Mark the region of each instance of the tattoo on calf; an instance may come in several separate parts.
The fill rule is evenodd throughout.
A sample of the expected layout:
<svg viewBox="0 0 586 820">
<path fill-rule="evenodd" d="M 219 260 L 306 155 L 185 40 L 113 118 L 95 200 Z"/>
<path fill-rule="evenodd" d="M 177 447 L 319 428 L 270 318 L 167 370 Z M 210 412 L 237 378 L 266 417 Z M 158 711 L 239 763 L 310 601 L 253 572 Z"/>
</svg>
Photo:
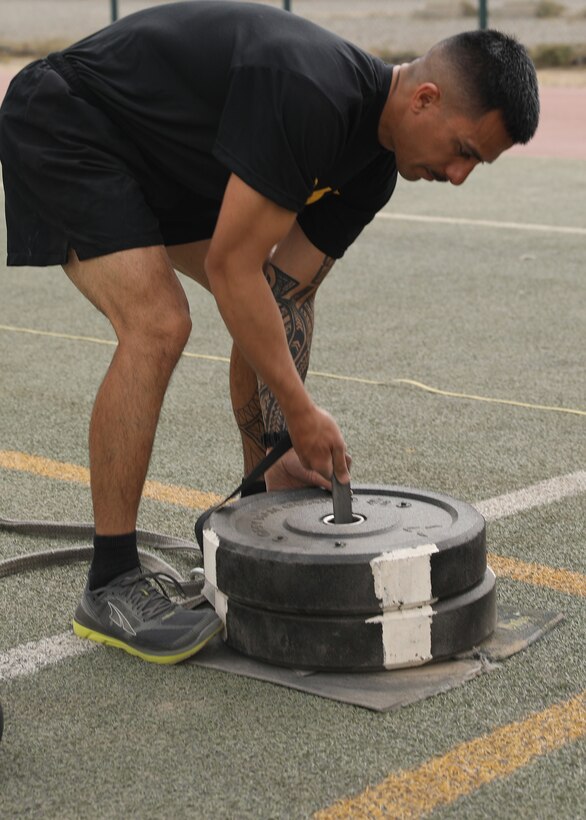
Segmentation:
<svg viewBox="0 0 586 820">
<path fill-rule="evenodd" d="M 304 381 L 307 374 L 314 324 L 314 298 L 317 289 L 335 262 L 333 258 L 326 256 L 315 276 L 309 285 L 300 288 L 300 282 L 269 261 L 265 266 L 264 273 L 270 285 L 282 315 L 290 351 L 300 376 Z M 273 395 L 264 383 L 259 383 L 259 396 L 266 431 L 275 432 L 286 428 L 283 414 Z"/>
<path fill-rule="evenodd" d="M 265 451 L 262 442 L 262 435 L 265 429 L 258 391 L 255 391 L 249 402 L 241 408 L 237 408 L 234 412 L 235 418 L 240 431 L 242 441 L 245 473 L 249 473 L 264 455 Z"/>
</svg>

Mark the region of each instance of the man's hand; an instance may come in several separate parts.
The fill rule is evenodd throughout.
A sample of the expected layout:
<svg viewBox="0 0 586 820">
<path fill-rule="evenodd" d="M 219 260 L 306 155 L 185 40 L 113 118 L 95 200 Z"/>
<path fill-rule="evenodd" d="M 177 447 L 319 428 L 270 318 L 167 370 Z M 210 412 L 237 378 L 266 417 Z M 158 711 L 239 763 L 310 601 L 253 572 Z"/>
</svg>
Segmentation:
<svg viewBox="0 0 586 820">
<path fill-rule="evenodd" d="M 331 481 L 327 480 L 314 470 L 308 470 L 302 465 L 296 452 L 292 448 L 274 465 L 265 474 L 265 479 L 267 490 L 281 490 L 294 489 L 317 486 L 331 491 Z M 351 458 L 347 453 L 346 460 L 348 470 L 351 465 Z"/>
<path fill-rule="evenodd" d="M 325 480 L 324 487 L 329 484 L 331 477 L 334 473 L 340 483 L 347 484 L 350 480 L 348 456 L 345 443 L 341 432 L 336 422 L 327 412 L 313 404 L 309 403 L 301 414 L 285 414 L 294 448 L 301 464 L 305 469 L 315 472 Z"/>
</svg>

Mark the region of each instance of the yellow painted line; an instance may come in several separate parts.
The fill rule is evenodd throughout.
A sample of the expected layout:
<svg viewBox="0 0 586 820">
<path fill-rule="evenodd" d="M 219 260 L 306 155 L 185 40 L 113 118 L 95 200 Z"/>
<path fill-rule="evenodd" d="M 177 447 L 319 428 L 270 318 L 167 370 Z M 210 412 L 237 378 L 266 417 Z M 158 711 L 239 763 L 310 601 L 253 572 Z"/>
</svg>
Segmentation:
<svg viewBox="0 0 586 820">
<path fill-rule="evenodd" d="M 90 482 L 89 470 L 81 466 L 14 451 L 0 451 L 0 468 L 28 473 L 47 478 L 89 486 Z M 207 509 L 220 501 L 221 497 L 213 493 L 204 492 L 181 486 L 168 485 L 153 481 L 146 481 L 143 491 L 143 497 L 162 502 L 191 509 Z"/>
<path fill-rule="evenodd" d="M 399 771 L 389 776 L 379 784 L 354 797 L 343 800 L 315 814 L 312 820 L 359 820 L 363 818 L 400 818 L 404 820 L 420 818 L 440 807 L 448 805 L 490 783 L 510 776 L 536 759 L 578 740 L 586 736 L 586 691 L 570 699 L 554 705 L 538 713 L 533 713 L 523 720 L 509 724 L 476 739 L 460 744 L 442 756 L 432 758 L 415 769 Z"/>
<path fill-rule="evenodd" d="M 400 383 L 410 385 L 431 393 L 447 397 L 451 397 L 483 402 L 493 403 L 531 409 L 572 414 L 586 416 L 586 410 L 522 402 L 513 400 L 489 397 L 444 390 L 433 387 L 414 380 L 404 379 L 394 379 L 392 383 Z"/>
<path fill-rule="evenodd" d="M 573 595 L 586 596 L 586 575 L 573 571 L 552 568 L 544 565 L 533 563 L 528 563 L 515 559 L 489 554 L 488 559 L 489 564 L 498 576 L 551 589 Z"/>
<path fill-rule="evenodd" d="M 377 386 L 390 386 L 398 384 L 406 384 L 437 395 L 474 401 L 485 402 L 536 410 L 586 416 L 586 410 L 530 403 L 513 400 L 490 397 L 445 390 L 427 385 L 415 380 L 404 378 L 398 378 L 387 381 L 370 379 L 328 372 L 309 370 L 308 374 L 313 377 Z M 0 330 L 77 341 L 113 346 L 118 343 L 114 340 L 110 340 L 94 337 L 39 330 L 35 329 L 0 324 Z M 188 358 L 226 363 L 230 361 L 229 357 L 183 351 L 182 357 Z"/>
<path fill-rule="evenodd" d="M 16 451 L 0 451 L 0 467 L 6 469 L 29 473 L 48 478 L 69 482 L 78 483 L 89 486 L 89 470 L 81 466 L 69 463 L 57 461 Z"/>
<path fill-rule="evenodd" d="M 206 509 L 220 502 L 223 497 L 219 495 L 209 492 L 204 492 L 181 486 L 171 485 L 166 485 L 155 481 L 147 480 L 143 492 L 143 497 L 191 509 Z"/>
</svg>

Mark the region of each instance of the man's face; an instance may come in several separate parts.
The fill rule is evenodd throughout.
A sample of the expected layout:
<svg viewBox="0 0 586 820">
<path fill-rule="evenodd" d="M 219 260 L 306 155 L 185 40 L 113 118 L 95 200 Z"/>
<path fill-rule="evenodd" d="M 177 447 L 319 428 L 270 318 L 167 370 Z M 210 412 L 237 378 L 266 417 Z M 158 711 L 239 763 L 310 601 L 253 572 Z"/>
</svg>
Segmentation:
<svg viewBox="0 0 586 820">
<path fill-rule="evenodd" d="M 439 100 L 431 99 L 426 103 L 412 109 L 404 121 L 394 145 L 398 170 L 402 177 L 410 181 L 422 180 L 448 182 L 456 185 L 462 184 L 477 164 L 484 162 L 492 162 L 505 150 L 511 147 L 512 142 L 505 129 L 500 111 L 493 110 L 476 119 L 456 111 Z"/>
</svg>

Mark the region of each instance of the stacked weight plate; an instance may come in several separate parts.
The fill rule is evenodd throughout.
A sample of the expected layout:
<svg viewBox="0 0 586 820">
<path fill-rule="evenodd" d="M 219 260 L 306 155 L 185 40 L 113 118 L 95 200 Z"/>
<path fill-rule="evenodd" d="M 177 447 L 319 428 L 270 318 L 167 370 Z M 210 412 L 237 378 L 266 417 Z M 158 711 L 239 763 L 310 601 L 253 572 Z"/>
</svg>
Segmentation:
<svg viewBox="0 0 586 820">
<path fill-rule="evenodd" d="M 472 506 L 448 496 L 404 487 L 353 486 L 352 523 L 333 524 L 331 495 L 316 488 L 254 495 L 212 513 L 204 531 L 204 566 L 208 593 L 225 625 L 225 640 L 229 646 L 255 659 L 295 668 L 321 670 L 381 670 L 418 665 L 454 655 L 477 645 L 491 634 L 496 624 L 495 576 L 486 563 L 485 520 Z"/>
</svg>

